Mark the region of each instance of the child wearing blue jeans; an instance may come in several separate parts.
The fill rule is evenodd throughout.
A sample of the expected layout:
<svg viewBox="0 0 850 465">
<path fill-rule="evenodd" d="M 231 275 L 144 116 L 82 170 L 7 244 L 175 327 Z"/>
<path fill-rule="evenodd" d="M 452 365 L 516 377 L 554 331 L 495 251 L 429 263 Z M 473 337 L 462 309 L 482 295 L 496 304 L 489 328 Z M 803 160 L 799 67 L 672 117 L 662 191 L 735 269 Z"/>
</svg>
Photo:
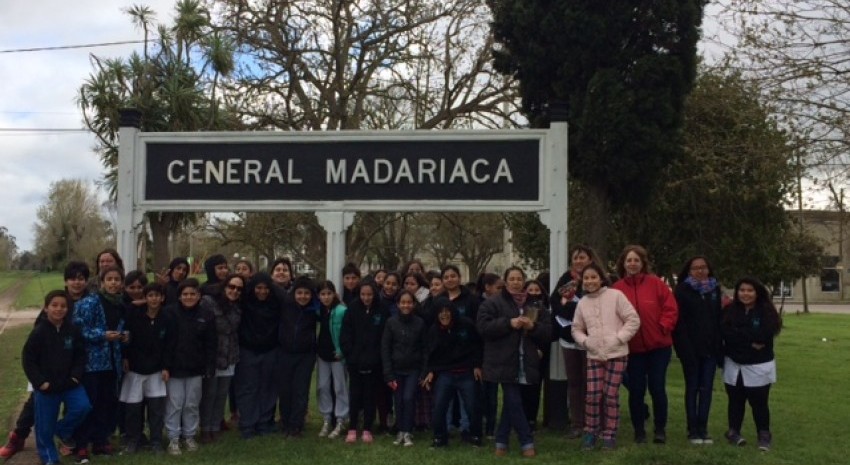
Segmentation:
<svg viewBox="0 0 850 465">
<path fill-rule="evenodd" d="M 22 365 L 28 379 L 34 388 L 36 445 L 40 459 L 45 465 L 60 463 L 59 453 L 54 442 L 54 435 L 64 442 L 69 441 L 75 430 L 92 408 L 84 388 L 80 384 L 87 360 L 83 338 L 79 329 L 72 325 L 67 317 L 70 299 L 65 291 L 55 290 L 46 294 L 44 311 L 47 318 L 34 327 L 25 344 L 22 355 Z M 61 403 L 67 408 L 64 417 L 57 421 Z"/>
</svg>

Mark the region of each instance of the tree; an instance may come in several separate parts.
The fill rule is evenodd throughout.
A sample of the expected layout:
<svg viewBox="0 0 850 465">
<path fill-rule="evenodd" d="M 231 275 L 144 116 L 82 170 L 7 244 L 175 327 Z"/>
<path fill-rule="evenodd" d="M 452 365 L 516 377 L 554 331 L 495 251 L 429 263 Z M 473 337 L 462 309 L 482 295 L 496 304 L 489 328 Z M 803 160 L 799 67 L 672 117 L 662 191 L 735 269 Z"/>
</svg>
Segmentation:
<svg viewBox="0 0 850 465">
<path fill-rule="evenodd" d="M 59 269 L 72 260 L 92 260 L 98 251 L 114 243 L 109 225 L 102 212 L 100 203 L 94 190 L 83 180 L 62 180 L 51 183 L 46 202 L 37 209 L 37 221 L 35 225 L 35 252 L 44 267 L 51 269 Z"/>
<path fill-rule="evenodd" d="M 588 194 L 589 216 L 596 219 L 589 234 L 604 254 L 609 231 L 609 209 L 637 213 L 651 197 L 662 169 L 681 155 L 680 133 L 684 101 L 696 74 L 696 48 L 705 0 L 675 1 L 671 0 L 630 2 L 589 0 L 487 0 L 493 12 L 493 32 L 498 45 L 494 52 L 494 65 L 499 71 L 518 80 L 523 111 L 535 127 L 545 125 L 551 105 L 565 104 L 570 128 L 569 166 L 572 177 L 582 183 Z"/>
<path fill-rule="evenodd" d="M 488 127 L 515 126 L 519 122 L 513 81 L 494 71 L 488 54 L 493 41 L 488 29 L 489 11 L 479 0 L 410 1 L 346 0 L 332 2 L 298 1 L 246 2 L 238 0 L 216 0 L 216 23 L 219 32 L 234 38 L 242 55 L 232 78 L 223 82 L 224 96 L 251 129 L 310 130 Z M 420 222 L 428 214 L 358 212 L 347 236 L 348 260 L 393 269 L 417 253 L 424 246 Z M 266 231 L 295 227 L 284 215 L 250 213 L 238 216 L 244 220 L 281 221 L 285 224 L 268 224 Z M 315 243 L 324 244 L 324 233 L 313 219 L 299 223 L 309 228 L 304 250 L 314 250 Z M 302 257 L 320 270 L 325 256 L 320 250 L 316 257 Z M 264 247 L 282 242 L 278 239 L 266 237 Z M 237 235 L 257 241 L 262 240 L 246 231 Z M 292 249 L 301 250 L 301 244 L 292 244 Z"/>
<path fill-rule="evenodd" d="M 846 57 L 850 44 L 850 0 L 815 0 L 811 1 L 777 0 L 726 0 L 725 11 L 731 20 L 723 22 L 739 42 L 731 52 L 730 61 L 743 72 L 744 76 L 759 83 L 760 89 L 775 105 L 775 111 L 783 125 L 788 128 L 806 155 L 804 163 L 809 175 L 821 186 L 832 182 L 845 183 L 850 165 L 850 87 L 846 78 L 850 65 Z"/>
<path fill-rule="evenodd" d="M 433 235 L 432 234 L 430 248 L 435 249 L 444 244 L 442 248 L 455 251 L 469 269 L 469 280 L 474 280 L 484 271 L 494 255 L 502 251 L 504 246 L 504 238 L 505 222 L 502 214 L 496 213 L 482 213 L 478 214 L 460 213 L 441 213 Z"/>
<path fill-rule="evenodd" d="M 245 58 L 227 87 L 234 104 L 253 127 L 293 130 L 383 129 L 406 128 L 447 128 L 474 125 L 492 127 L 506 124 L 515 113 L 513 82 L 493 71 L 488 55 L 492 39 L 487 28 L 489 13 L 479 0 L 371 0 L 246 2 L 241 0 L 216 0 L 219 30 L 235 38 Z"/>
<path fill-rule="evenodd" d="M 684 133 L 685 155 L 662 170 L 662 188 L 656 191 L 644 216 L 615 215 L 620 243 L 641 243 L 649 248 L 658 274 L 673 277 L 689 257 L 700 253 L 708 256 L 718 277 L 729 285 L 742 276 L 754 275 L 771 284 L 794 281 L 819 270 L 818 259 L 823 252 L 815 240 L 799 232 L 787 210 L 795 185 L 794 149 L 787 134 L 771 116 L 770 107 L 762 103 L 759 88 L 736 74 L 720 69 L 703 69 L 686 104 Z"/>
<path fill-rule="evenodd" d="M 216 93 L 220 78 L 229 74 L 234 68 L 233 43 L 228 37 L 211 29 L 209 13 L 197 0 L 180 0 L 176 3 L 174 24 L 170 26 L 155 23 L 155 14 L 149 7 L 135 6 L 126 10 L 134 23 L 144 31 L 146 41 L 142 55 L 134 53 L 127 59 L 116 58 L 106 59 L 92 55 L 91 60 L 94 71 L 80 88 L 78 101 L 86 125 L 97 137 L 96 149 L 106 170 L 105 179 L 111 198 L 115 198 L 118 152 L 119 110 L 123 108 L 136 108 L 142 112 L 141 131 L 191 131 L 231 129 L 240 127 L 238 119 L 222 109 Z M 151 212 L 147 216 L 152 235 L 154 269 L 161 269 L 169 263 L 168 239 L 171 233 L 181 226 L 194 223 L 198 217 L 194 214 L 167 212 Z M 151 43 L 146 40 L 152 33 L 157 39 Z"/>
<path fill-rule="evenodd" d="M 5 226 L 0 226 L 0 270 L 8 270 L 12 269 L 13 263 L 18 253 L 18 249 L 15 237 L 11 235 Z"/>
</svg>

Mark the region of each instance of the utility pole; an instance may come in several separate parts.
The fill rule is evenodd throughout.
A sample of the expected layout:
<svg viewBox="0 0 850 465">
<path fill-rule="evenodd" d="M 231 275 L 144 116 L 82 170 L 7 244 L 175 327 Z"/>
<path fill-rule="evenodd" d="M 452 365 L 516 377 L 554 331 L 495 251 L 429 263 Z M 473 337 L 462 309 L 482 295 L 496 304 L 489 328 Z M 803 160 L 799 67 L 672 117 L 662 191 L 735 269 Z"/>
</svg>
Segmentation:
<svg viewBox="0 0 850 465">
<path fill-rule="evenodd" d="M 800 234 L 803 235 L 805 231 L 804 226 L 803 194 L 802 187 L 802 179 L 803 173 L 802 156 L 801 152 L 798 148 L 797 153 L 797 176 L 798 204 L 799 222 Z M 803 313 L 809 313 L 806 276 L 802 276 L 801 285 L 801 289 L 803 301 Z"/>
</svg>

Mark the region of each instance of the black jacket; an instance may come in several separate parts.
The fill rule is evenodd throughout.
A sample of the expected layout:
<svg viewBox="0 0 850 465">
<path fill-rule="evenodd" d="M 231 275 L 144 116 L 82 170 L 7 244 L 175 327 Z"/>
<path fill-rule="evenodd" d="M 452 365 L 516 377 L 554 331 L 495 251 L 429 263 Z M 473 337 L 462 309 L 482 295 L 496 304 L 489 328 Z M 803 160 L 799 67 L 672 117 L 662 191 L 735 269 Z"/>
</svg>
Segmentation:
<svg viewBox="0 0 850 465">
<path fill-rule="evenodd" d="M 58 328 L 48 321 L 44 320 L 36 325 L 30 334 L 24 346 L 22 353 L 22 365 L 27 378 L 36 391 L 45 382 L 51 384 L 45 393 L 59 393 L 78 386 L 85 371 L 87 356 L 85 350 L 85 344 L 79 328 L 69 323 L 64 323 Z M 77 379 L 75 383 L 71 378 Z"/>
<path fill-rule="evenodd" d="M 745 365 L 765 363 L 774 359 L 774 338 L 779 331 L 779 325 L 778 316 L 771 318 L 767 314 L 770 310 L 762 306 L 755 306 L 748 313 L 738 304 L 732 303 L 725 311 L 721 326 L 724 350 L 724 355 L 739 364 Z M 756 349 L 751 345 L 755 343 L 765 345 L 760 349 Z"/>
<path fill-rule="evenodd" d="M 572 328 L 571 324 L 574 317 L 578 302 L 582 296 L 583 292 L 580 280 L 574 279 L 570 271 L 566 271 L 559 279 L 549 299 L 552 316 L 552 330 L 553 340 L 563 339 L 566 343 L 575 343 L 571 333 Z M 562 302 L 562 297 L 559 291 L 560 288 L 569 284 L 573 285 L 574 291 L 565 297 L 567 302 Z M 570 325 L 562 326 L 554 319 L 559 317 Z"/>
<path fill-rule="evenodd" d="M 461 286 L 461 293 L 453 299 L 450 298 L 447 292 L 442 293 L 439 297 L 449 298 L 456 309 L 459 316 L 467 318 L 474 322 L 476 322 L 480 299 L 475 295 L 465 286 Z M 437 318 L 435 314 L 433 318 Z"/>
<path fill-rule="evenodd" d="M 675 289 L 675 296 L 679 310 L 679 317 L 673 333 L 673 343 L 678 357 L 685 365 L 692 365 L 697 363 L 698 358 L 710 357 L 720 361 L 722 352 L 722 338 L 720 328 L 722 313 L 722 294 L 719 285 L 711 293 L 702 294 L 685 282 L 680 282 Z"/>
<path fill-rule="evenodd" d="M 448 327 L 444 327 L 437 321 L 429 328 L 426 337 L 427 350 L 426 359 L 426 371 L 438 373 L 445 371 L 464 370 L 482 367 L 482 358 L 483 344 L 474 323 L 468 318 L 460 316 L 456 308 L 452 306 L 452 322 Z"/>
<path fill-rule="evenodd" d="M 136 373 L 146 375 L 162 371 L 166 365 L 166 353 L 174 350 L 175 334 L 175 328 L 172 315 L 164 309 L 161 309 L 153 319 L 148 316 L 145 308 L 141 311 L 128 314 L 124 328 L 130 332 L 130 338 L 129 342 L 122 352 L 123 359 L 128 361 L 130 370 Z"/>
<path fill-rule="evenodd" d="M 406 315 L 400 313 L 395 316 L 388 318 L 382 337 L 382 356 L 384 379 L 388 381 L 396 380 L 395 373 L 419 371 L 423 368 L 425 357 L 425 346 L 424 342 L 425 326 L 424 319 L 414 314 Z"/>
<path fill-rule="evenodd" d="M 248 282 L 242 296 L 242 316 L 239 329 L 239 341 L 240 347 L 259 353 L 266 353 L 278 347 L 279 328 L 281 319 L 284 297 L 275 291 L 271 278 L 267 273 L 261 272 L 255 274 Z M 270 291 L 267 301 L 260 301 L 256 298 L 255 291 L 256 286 L 261 283 L 269 287 Z"/>
<path fill-rule="evenodd" d="M 526 381 L 532 385 L 541 381 L 541 354 L 548 349 L 551 339 L 551 318 L 546 314 L 540 315 L 531 331 L 514 329 L 510 323 L 511 319 L 520 316 L 520 310 L 514 302 L 511 296 L 506 289 L 484 302 L 479 309 L 477 327 L 484 342 L 483 378 L 490 382 L 519 383 L 520 357 L 520 346 L 522 346 L 524 356 L 521 364 L 525 371 Z"/>
<path fill-rule="evenodd" d="M 283 310 L 278 335 L 280 345 L 285 353 L 296 354 L 316 353 L 317 347 L 317 328 L 318 316 L 315 308 L 309 304 L 303 307 L 293 300 L 290 300 L 283 305 Z"/>
<path fill-rule="evenodd" d="M 166 308 L 174 322 L 176 342 L 174 344 L 174 350 L 168 352 L 166 359 L 166 366 L 172 377 L 181 378 L 199 376 L 213 377 L 215 373 L 218 339 L 214 316 L 212 312 L 201 308 L 200 304 L 190 309 L 186 309 L 180 304 Z"/>
<path fill-rule="evenodd" d="M 383 330 L 389 317 L 389 311 L 376 298 L 371 308 L 367 308 L 358 297 L 349 307 L 344 317 L 340 338 L 340 344 L 349 370 L 382 370 L 381 353 L 381 346 Z"/>
</svg>

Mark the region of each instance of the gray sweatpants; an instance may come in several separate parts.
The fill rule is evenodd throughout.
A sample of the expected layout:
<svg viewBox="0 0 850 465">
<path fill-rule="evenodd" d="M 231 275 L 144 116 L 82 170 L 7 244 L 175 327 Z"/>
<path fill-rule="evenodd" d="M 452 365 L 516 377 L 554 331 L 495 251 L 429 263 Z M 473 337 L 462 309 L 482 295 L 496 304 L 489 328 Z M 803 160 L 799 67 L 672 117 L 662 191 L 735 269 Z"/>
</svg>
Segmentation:
<svg viewBox="0 0 850 465">
<path fill-rule="evenodd" d="M 335 418 L 344 420 L 348 418 L 349 412 L 349 404 L 348 379 L 347 372 L 342 362 L 338 361 L 332 362 L 327 362 L 318 357 L 317 366 L 317 394 L 319 411 L 325 421 L 330 421 Z M 335 402 L 331 392 L 332 388 L 335 396 Z"/>
<path fill-rule="evenodd" d="M 197 433 L 199 425 L 199 406 L 202 396 L 202 376 L 184 378 L 171 378 L 167 383 L 167 399 L 165 421 L 166 430 L 169 441 L 181 438 L 193 438 Z"/>
</svg>

